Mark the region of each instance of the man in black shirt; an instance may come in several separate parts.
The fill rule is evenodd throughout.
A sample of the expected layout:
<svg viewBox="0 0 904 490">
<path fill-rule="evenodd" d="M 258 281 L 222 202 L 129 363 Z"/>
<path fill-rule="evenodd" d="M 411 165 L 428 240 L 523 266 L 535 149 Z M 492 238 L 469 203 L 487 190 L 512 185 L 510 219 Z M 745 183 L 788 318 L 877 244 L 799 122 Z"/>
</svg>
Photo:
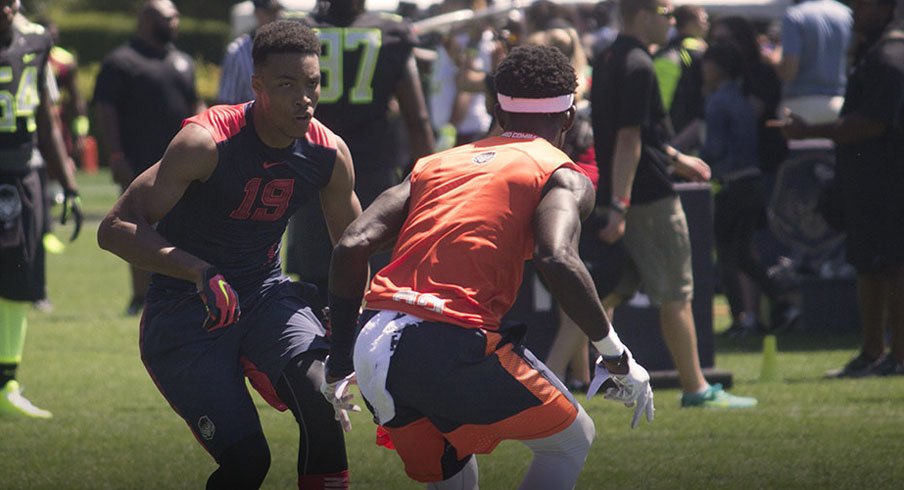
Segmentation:
<svg viewBox="0 0 904 490">
<path fill-rule="evenodd" d="M 854 68 L 848 79 L 845 101 L 838 120 L 811 126 L 794 114 L 784 121 L 772 123 L 783 127 L 788 138 L 830 138 L 836 143 L 836 180 L 840 185 L 844 223 L 847 234 L 847 259 L 857 270 L 858 301 L 864 338 L 860 353 L 841 369 L 826 373 L 831 377 L 858 377 L 870 375 L 904 375 L 904 196 L 904 85 L 904 31 L 887 28 L 894 18 L 895 0 L 859 1 L 852 3 L 856 47 Z M 886 353 L 885 328 L 891 332 L 891 351 Z"/>
<path fill-rule="evenodd" d="M 710 177 L 710 168 L 702 160 L 679 152 L 666 143 L 671 133 L 648 48 L 652 44 L 663 45 L 673 20 L 671 0 L 622 0 L 620 5 L 623 21 L 623 30 L 614 43 L 595 58 L 591 98 L 596 151 L 601 176 L 597 199 L 598 209 L 608 209 L 608 225 L 599 232 L 600 239 L 610 243 L 623 239 L 629 260 L 623 268 L 619 286 L 602 301 L 610 309 L 631 298 L 641 283 L 653 303 L 659 305 L 663 337 L 676 366 L 683 391 L 682 406 L 702 406 L 722 408 L 745 408 L 757 404 L 755 399 L 730 395 L 717 384 L 710 386 L 703 376 L 698 356 L 695 325 L 691 309 L 693 284 L 687 223 L 680 201 L 670 182 L 672 172 L 691 181 L 707 181 Z"/>
<path fill-rule="evenodd" d="M 191 57 L 173 46 L 179 20 L 179 12 L 170 0 L 149 0 L 140 9 L 137 35 L 128 43 L 117 48 L 106 57 L 97 78 L 94 95 L 94 101 L 103 138 L 109 152 L 109 163 L 115 182 L 125 189 L 133 179 L 161 158 L 168 143 L 179 130 L 184 119 L 203 110 L 203 103 L 196 92 L 194 65 Z M 150 276 L 147 272 L 131 267 L 133 295 L 126 313 L 133 315 L 141 310 Z"/>
</svg>

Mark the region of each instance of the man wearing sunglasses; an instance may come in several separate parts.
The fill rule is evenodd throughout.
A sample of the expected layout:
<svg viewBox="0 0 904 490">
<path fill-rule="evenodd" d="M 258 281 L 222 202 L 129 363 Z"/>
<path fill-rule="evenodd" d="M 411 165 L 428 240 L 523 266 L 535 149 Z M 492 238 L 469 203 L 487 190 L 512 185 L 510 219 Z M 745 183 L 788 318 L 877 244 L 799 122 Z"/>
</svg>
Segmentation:
<svg viewBox="0 0 904 490">
<path fill-rule="evenodd" d="M 671 174 L 696 182 L 710 180 L 710 167 L 699 158 L 683 154 L 667 143 L 671 132 L 649 51 L 650 46 L 666 44 L 668 31 L 675 21 L 671 0 L 622 0 L 620 6 L 623 22 L 623 31 L 612 45 L 595 58 L 591 98 L 597 159 L 601 176 L 597 199 L 597 210 L 608 223 L 598 234 L 600 240 L 612 244 L 622 239 L 628 254 L 616 287 L 602 302 L 610 311 L 633 296 L 641 283 L 651 302 L 659 306 L 662 336 L 676 366 L 683 393 L 680 405 L 722 408 L 745 408 L 756 405 L 756 399 L 730 395 L 717 384 L 710 386 L 702 374 L 697 347 L 696 331 L 691 309 L 693 286 L 690 243 L 686 218 L 680 201 L 672 185 Z"/>
</svg>

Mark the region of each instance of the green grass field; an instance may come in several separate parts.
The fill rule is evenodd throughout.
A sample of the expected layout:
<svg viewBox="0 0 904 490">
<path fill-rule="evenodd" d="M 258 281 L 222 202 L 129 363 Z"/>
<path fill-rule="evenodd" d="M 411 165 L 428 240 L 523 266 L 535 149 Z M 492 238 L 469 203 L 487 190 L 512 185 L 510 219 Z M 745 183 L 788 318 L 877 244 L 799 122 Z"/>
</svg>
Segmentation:
<svg viewBox="0 0 904 490">
<path fill-rule="evenodd" d="M 821 373 L 846 361 L 859 343 L 856 333 L 845 336 L 792 333 L 779 337 L 779 363 L 785 382 L 757 383 L 761 359 L 760 339 L 718 340 L 716 366 L 733 372 L 736 393 L 759 397 L 760 406 L 748 411 L 727 412 L 680 409 L 678 389 L 656 391 L 656 421 L 629 430 L 630 410 L 598 398 L 584 404 L 597 426 L 597 437 L 577 488 L 584 489 L 637 488 L 641 489 L 752 488 L 775 489 L 904 488 L 904 377 L 855 381 L 826 381 Z M 107 173 L 79 178 L 88 218 L 82 236 L 62 254 L 49 257 L 49 291 L 56 308 L 49 315 L 33 311 L 20 378 L 32 402 L 55 413 L 52 421 L 0 420 L 0 489 L 150 489 L 201 488 L 215 465 L 155 388 L 140 361 L 138 351 L 138 319 L 123 316 L 129 293 L 126 264 L 97 248 L 95 237 L 97 222 L 118 194 Z M 421 488 L 405 477 L 396 454 L 373 445 L 374 427 L 366 414 L 356 414 L 348 438 L 353 488 L 380 489 Z M 291 415 L 274 411 L 257 399 L 274 460 L 264 488 L 283 489 L 295 487 L 294 464 L 297 433 Z M 482 488 L 515 489 L 531 455 L 521 444 L 508 442 L 479 460 Z M 716 319 L 717 329 L 725 326 L 724 314 Z M 56 230 L 61 237 L 70 232 L 67 227 Z"/>
</svg>

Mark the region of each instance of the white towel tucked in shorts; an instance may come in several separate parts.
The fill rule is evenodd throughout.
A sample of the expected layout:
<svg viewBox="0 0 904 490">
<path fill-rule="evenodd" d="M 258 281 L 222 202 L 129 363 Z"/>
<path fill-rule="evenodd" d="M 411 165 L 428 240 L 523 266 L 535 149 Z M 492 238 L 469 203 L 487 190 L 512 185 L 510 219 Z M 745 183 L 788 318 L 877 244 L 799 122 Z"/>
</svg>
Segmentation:
<svg viewBox="0 0 904 490">
<path fill-rule="evenodd" d="M 381 425 L 393 419 L 396 413 L 393 398 L 386 389 L 386 381 L 392 355 L 404 329 L 408 326 L 422 322 L 421 318 L 393 311 L 383 310 L 378 313 L 366 323 L 357 337 L 354 355 L 354 363 L 357 381 L 360 390 L 374 410 L 376 418 Z"/>
</svg>

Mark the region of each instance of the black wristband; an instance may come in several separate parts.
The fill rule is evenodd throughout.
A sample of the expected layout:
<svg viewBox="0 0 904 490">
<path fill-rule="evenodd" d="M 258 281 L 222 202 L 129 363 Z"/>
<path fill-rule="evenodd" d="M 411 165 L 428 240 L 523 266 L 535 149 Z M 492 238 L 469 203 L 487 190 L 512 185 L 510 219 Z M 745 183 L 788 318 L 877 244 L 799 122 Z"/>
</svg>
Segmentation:
<svg viewBox="0 0 904 490">
<path fill-rule="evenodd" d="M 326 375 L 334 377 L 344 377 L 354 371 L 352 355 L 357 334 L 357 322 L 362 299 L 361 297 L 349 299 L 341 297 L 329 292 L 328 298 L 329 302 L 331 331 L 330 336 L 331 352 L 326 368 Z"/>
<path fill-rule="evenodd" d="M 605 356 L 601 356 L 603 364 L 610 373 L 615 374 L 627 374 L 629 370 L 628 362 L 629 360 L 627 350 L 619 356 L 613 357 Z"/>
</svg>

